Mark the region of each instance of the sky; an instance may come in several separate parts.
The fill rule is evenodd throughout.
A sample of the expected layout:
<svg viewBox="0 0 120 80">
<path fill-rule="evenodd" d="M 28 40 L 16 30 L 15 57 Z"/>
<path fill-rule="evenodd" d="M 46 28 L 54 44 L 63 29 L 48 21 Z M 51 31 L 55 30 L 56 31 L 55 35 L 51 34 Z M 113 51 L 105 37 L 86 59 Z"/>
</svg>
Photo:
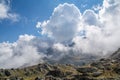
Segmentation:
<svg viewBox="0 0 120 80">
<path fill-rule="evenodd" d="M 117 50 L 120 46 L 120 36 L 119 38 L 120 32 L 120 2 L 117 0 L 48 0 L 34 0 L 36 1 L 30 0 L 0 0 L 0 68 L 13 68 L 24 67 L 34 65 L 39 63 L 50 62 L 65 63 L 80 64 L 82 58 L 83 59 L 88 61 L 92 61 L 92 59 L 96 59 L 103 57 L 107 57 Z"/>
<path fill-rule="evenodd" d="M 9 9 L 7 12 L 7 14 L 9 13 L 13 15 L 17 15 L 16 19 L 18 20 L 16 21 L 9 19 L 11 18 L 6 18 L 6 17 L 2 19 L 1 17 L 0 22 L 0 42 L 7 42 L 5 41 L 13 42 L 17 40 L 19 35 L 28 34 L 34 35 L 39 37 L 40 35 L 37 31 L 39 30 L 35 27 L 37 22 L 38 21 L 43 21 L 49 19 L 55 7 L 56 7 L 60 4 L 67 3 L 74 4 L 79 8 L 81 12 L 85 11 L 85 9 L 90 9 L 94 6 L 92 5 L 100 5 L 102 4 L 102 0 L 90 0 L 92 1 L 86 0 L 35 0 L 37 1 L 29 0 L 2 0 L 0 0 L 5 2 L 5 4 L 4 5 L 10 8 Z M 9 1 L 9 3 L 7 2 Z"/>
</svg>

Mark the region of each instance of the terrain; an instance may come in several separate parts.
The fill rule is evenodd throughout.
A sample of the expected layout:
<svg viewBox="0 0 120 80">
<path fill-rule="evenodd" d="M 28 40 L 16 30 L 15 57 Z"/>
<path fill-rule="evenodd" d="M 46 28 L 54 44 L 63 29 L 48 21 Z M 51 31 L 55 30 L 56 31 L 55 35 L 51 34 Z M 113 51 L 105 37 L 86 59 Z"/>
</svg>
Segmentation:
<svg viewBox="0 0 120 80">
<path fill-rule="evenodd" d="M 117 50 L 117 51 L 113 53 L 110 57 L 106 58 L 103 58 L 101 59 L 88 64 L 82 65 L 84 66 L 79 66 L 78 64 L 78 66 L 71 64 L 53 64 L 45 63 L 32 66 L 23 68 L 19 68 L 15 69 L 14 68 L 10 69 L 0 69 L 0 80 L 120 80 L 120 49 Z"/>
</svg>

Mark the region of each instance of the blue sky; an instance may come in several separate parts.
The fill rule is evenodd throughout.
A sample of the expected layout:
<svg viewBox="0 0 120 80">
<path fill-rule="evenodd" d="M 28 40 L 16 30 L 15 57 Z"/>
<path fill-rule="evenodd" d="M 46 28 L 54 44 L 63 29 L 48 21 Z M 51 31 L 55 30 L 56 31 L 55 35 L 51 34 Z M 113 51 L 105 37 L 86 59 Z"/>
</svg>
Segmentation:
<svg viewBox="0 0 120 80">
<path fill-rule="evenodd" d="M 18 21 L 10 21 L 12 20 L 5 18 L 7 19 L 0 19 L 0 42 L 5 42 L 3 41 L 7 42 L 5 41 L 13 42 L 17 40 L 19 35 L 28 34 L 29 34 L 40 37 L 40 33 L 39 35 L 38 30 L 36 27 L 35 28 L 37 21 L 43 21 L 49 19 L 49 18 L 51 15 L 55 7 L 56 7 L 60 4 L 67 3 L 74 4 L 80 9 L 81 13 L 85 10 L 87 9 L 91 9 L 94 5 L 102 4 L 102 0 L 34 0 L 36 1 L 30 0 L 10 0 L 10 5 L 9 3 L 10 11 L 11 13 L 15 13 L 15 14 L 19 15 Z M 6 5 L 8 5 L 7 2 Z M 4 0 L 6 1 L 8 0 Z"/>
</svg>

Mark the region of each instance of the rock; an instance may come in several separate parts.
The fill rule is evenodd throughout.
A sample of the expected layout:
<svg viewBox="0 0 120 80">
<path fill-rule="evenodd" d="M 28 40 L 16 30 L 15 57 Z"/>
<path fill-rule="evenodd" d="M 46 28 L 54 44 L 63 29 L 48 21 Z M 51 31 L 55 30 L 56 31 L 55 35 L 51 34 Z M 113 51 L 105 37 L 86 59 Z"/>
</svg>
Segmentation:
<svg viewBox="0 0 120 80">
<path fill-rule="evenodd" d="M 8 80 L 24 80 L 24 78 L 20 77 L 18 77 L 14 76 L 16 77 L 10 77 L 10 79 Z"/>
<path fill-rule="evenodd" d="M 95 80 L 86 76 L 76 75 L 74 75 L 74 79 L 72 80 Z"/>
<path fill-rule="evenodd" d="M 120 75 L 120 67 L 119 66 L 115 68 L 114 71 L 118 74 Z"/>
<path fill-rule="evenodd" d="M 4 71 L 6 72 L 4 72 L 6 76 L 10 76 L 11 75 L 10 71 L 6 70 Z"/>
<path fill-rule="evenodd" d="M 112 59 L 116 60 L 120 60 L 120 48 L 112 54 L 109 58 Z"/>
<path fill-rule="evenodd" d="M 47 76 L 50 75 L 54 77 L 64 77 L 65 76 L 64 72 L 61 71 L 57 69 L 55 70 L 50 71 L 46 74 Z"/>
<path fill-rule="evenodd" d="M 100 61 L 104 61 L 105 59 L 106 58 L 101 58 Z"/>
<path fill-rule="evenodd" d="M 85 76 L 83 77 L 88 76 L 90 75 L 86 72 L 87 73 L 82 73 L 81 77 L 82 76 Z"/>
<path fill-rule="evenodd" d="M 66 75 L 72 75 L 74 73 L 72 72 L 65 72 Z"/>
<path fill-rule="evenodd" d="M 45 64 L 40 64 L 38 65 L 38 69 L 40 69 L 43 68 L 41 69 L 51 70 L 51 65 L 47 63 L 46 64 L 44 63 Z"/>
<path fill-rule="evenodd" d="M 10 80 L 18 80 L 18 78 L 16 77 L 10 77 Z"/>
<path fill-rule="evenodd" d="M 44 70 L 39 66 L 38 65 L 36 70 L 42 72 Z"/>
<path fill-rule="evenodd" d="M 79 67 L 81 68 L 77 68 L 77 71 L 81 73 L 89 73 L 96 72 L 98 70 L 96 68 L 92 67 Z"/>
<path fill-rule="evenodd" d="M 101 73 L 103 72 L 96 71 L 98 72 L 93 72 L 92 75 L 93 77 L 97 77 L 103 74 Z"/>
<path fill-rule="evenodd" d="M 10 80 L 6 78 L 1 78 L 0 76 L 0 80 Z"/>
<path fill-rule="evenodd" d="M 51 76 L 47 76 L 46 75 L 45 80 L 62 80 L 62 79 Z"/>
<path fill-rule="evenodd" d="M 95 67 L 99 69 L 102 69 L 103 71 L 104 67 L 103 64 L 100 62 L 94 62 L 90 64 L 92 66 L 90 67 Z"/>
<path fill-rule="evenodd" d="M 42 80 L 40 77 L 36 77 L 35 80 Z"/>
<path fill-rule="evenodd" d="M 30 71 L 26 71 L 24 75 L 26 76 L 30 76 L 31 74 L 31 72 Z"/>
<path fill-rule="evenodd" d="M 104 79 L 99 79 L 102 80 L 120 80 L 120 78 L 102 78 Z"/>
</svg>

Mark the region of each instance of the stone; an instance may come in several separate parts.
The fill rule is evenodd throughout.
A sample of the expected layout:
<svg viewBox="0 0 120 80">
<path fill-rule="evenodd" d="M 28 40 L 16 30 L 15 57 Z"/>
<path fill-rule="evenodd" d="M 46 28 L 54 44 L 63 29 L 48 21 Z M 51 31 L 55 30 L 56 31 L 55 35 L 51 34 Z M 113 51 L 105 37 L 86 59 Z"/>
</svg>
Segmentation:
<svg viewBox="0 0 120 80">
<path fill-rule="evenodd" d="M 98 72 L 100 71 L 96 72 L 93 72 L 92 75 L 93 77 L 97 77 L 103 74 L 101 73 L 103 72 Z"/>
</svg>

